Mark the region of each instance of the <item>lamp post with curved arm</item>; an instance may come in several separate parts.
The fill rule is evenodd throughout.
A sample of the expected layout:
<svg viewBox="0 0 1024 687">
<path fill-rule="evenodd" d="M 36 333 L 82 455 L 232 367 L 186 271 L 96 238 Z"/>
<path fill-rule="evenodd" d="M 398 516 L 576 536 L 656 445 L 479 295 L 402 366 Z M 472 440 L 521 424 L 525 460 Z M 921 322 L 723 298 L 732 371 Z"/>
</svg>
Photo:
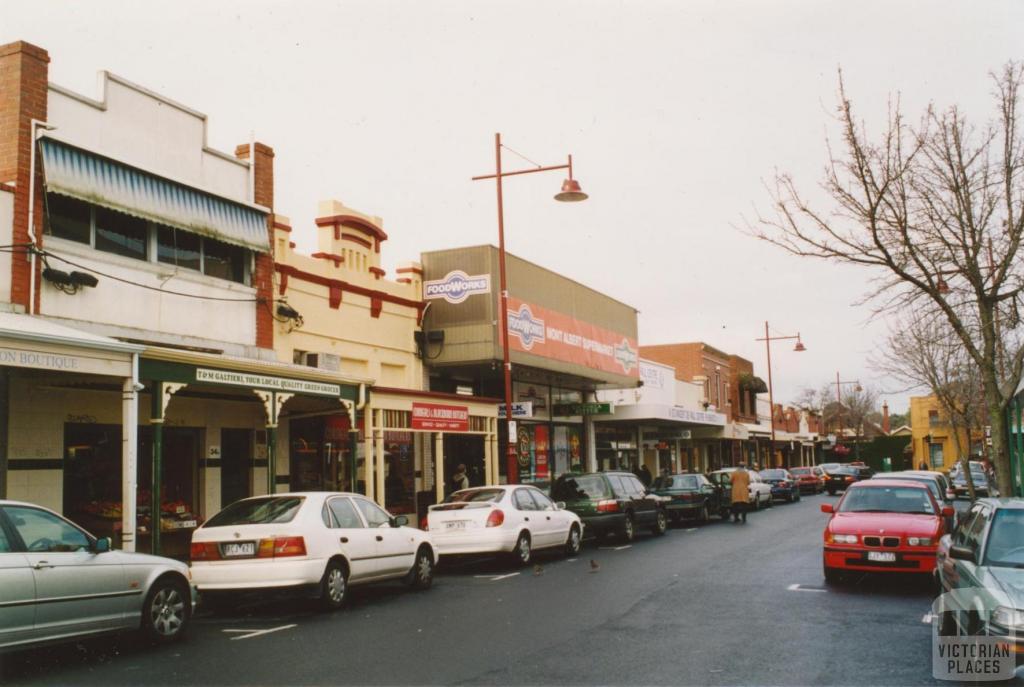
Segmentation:
<svg viewBox="0 0 1024 687">
<path fill-rule="evenodd" d="M 770 336 L 769 331 L 769 323 L 765 320 L 765 337 L 755 339 L 755 341 L 764 341 L 766 345 L 766 353 L 768 373 L 768 388 L 769 392 L 771 441 L 770 446 L 770 459 L 774 462 L 775 452 L 775 443 L 776 439 L 775 434 L 773 391 L 770 346 L 771 341 L 786 340 L 796 339 L 796 343 L 793 349 L 796 352 L 802 352 L 807 349 L 802 342 L 799 332 L 795 335 L 791 336 Z"/>
</svg>

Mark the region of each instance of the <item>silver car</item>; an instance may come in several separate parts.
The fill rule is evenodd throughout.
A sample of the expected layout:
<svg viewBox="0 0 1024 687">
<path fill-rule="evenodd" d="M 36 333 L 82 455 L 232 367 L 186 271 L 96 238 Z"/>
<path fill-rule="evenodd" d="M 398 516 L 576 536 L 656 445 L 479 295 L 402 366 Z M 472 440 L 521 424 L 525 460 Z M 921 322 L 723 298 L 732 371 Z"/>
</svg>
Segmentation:
<svg viewBox="0 0 1024 687">
<path fill-rule="evenodd" d="M 40 643 L 77 639 L 84 636 L 138 628 L 156 643 L 174 641 L 184 633 L 193 612 L 196 595 L 185 564 L 162 557 L 110 550 L 110 539 L 95 537 L 55 512 L 33 504 L 0 500 L 0 650 L 26 647 Z"/>
</svg>

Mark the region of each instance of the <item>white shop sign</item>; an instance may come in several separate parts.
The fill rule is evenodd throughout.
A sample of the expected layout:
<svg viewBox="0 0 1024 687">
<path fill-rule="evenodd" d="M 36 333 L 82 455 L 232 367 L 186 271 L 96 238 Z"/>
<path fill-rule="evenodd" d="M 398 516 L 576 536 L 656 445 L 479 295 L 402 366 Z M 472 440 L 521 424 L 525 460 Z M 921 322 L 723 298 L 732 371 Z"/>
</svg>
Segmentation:
<svg viewBox="0 0 1024 687">
<path fill-rule="evenodd" d="M 340 397 L 341 393 L 340 385 L 322 383 L 313 381 L 289 379 L 241 372 L 196 368 L 196 381 L 201 382 L 268 389 L 285 392 Z"/>
<path fill-rule="evenodd" d="M 126 355 L 113 352 L 91 351 L 85 354 L 70 354 L 53 350 L 32 350 L 17 348 L 0 347 L 0 366 L 7 366 L 76 373 L 96 374 L 126 377 L 131 375 L 131 367 L 130 358 Z"/>
</svg>

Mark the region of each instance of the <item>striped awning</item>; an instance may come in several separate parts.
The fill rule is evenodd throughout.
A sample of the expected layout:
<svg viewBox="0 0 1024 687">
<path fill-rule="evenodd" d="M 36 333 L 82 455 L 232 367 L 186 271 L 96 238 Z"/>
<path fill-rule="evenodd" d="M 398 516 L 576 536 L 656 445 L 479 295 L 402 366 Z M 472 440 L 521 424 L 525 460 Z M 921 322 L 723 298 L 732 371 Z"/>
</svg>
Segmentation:
<svg viewBox="0 0 1024 687">
<path fill-rule="evenodd" d="M 121 212 L 262 252 L 270 251 L 266 212 L 158 176 L 49 138 L 40 139 L 46 187 L 48 191 L 73 197 Z"/>
</svg>

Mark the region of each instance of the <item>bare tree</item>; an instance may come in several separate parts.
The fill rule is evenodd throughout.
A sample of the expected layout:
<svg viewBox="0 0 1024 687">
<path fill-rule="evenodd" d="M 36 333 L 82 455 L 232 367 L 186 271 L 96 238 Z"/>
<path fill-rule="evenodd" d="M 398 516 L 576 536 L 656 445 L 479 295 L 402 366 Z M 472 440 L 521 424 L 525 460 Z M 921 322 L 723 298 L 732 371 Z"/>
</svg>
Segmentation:
<svg viewBox="0 0 1024 687">
<path fill-rule="evenodd" d="M 840 74 L 838 120 L 841 130 L 841 147 L 830 149 L 822 187 L 835 207 L 826 213 L 812 206 L 790 175 L 778 173 L 770 189 L 774 214 L 760 217 L 749 227 L 754 234 L 794 254 L 865 267 L 874 272 L 872 288 L 864 297 L 876 305 L 876 313 L 909 312 L 930 306 L 940 313 L 980 372 L 1000 492 L 1012 493 L 1004 412 L 1021 379 L 1024 360 L 1020 320 L 1024 274 L 1021 246 L 1024 235 L 1024 138 L 1018 128 L 1018 102 L 1024 67 L 1010 62 L 993 78 L 996 118 L 979 129 L 971 125 L 956 106 L 941 111 L 929 105 L 917 126 L 906 123 L 898 99 L 890 105 L 886 126 L 877 140 L 872 140 L 854 113 Z"/>
<path fill-rule="evenodd" d="M 957 449 L 957 457 L 966 475 L 970 499 L 974 501 L 975 495 L 969 465 L 972 434 L 981 432 L 985 423 L 985 401 L 980 370 L 945 322 L 941 314 L 931 309 L 905 315 L 898 325 L 892 327 L 878 358 L 872 358 L 872 366 L 907 386 L 906 390 L 924 387 L 935 396 L 952 432 Z"/>
</svg>

